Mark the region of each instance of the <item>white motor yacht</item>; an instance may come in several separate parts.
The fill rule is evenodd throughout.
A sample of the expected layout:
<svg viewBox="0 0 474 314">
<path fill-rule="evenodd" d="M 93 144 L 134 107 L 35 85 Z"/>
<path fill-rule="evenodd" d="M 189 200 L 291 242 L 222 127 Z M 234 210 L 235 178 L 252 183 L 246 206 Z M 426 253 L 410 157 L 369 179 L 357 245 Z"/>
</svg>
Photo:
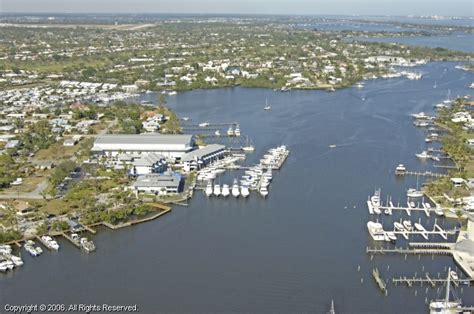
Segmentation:
<svg viewBox="0 0 474 314">
<path fill-rule="evenodd" d="M 206 187 L 205 193 L 207 196 L 211 196 L 213 194 L 213 190 L 211 181 L 209 181 Z"/>
<path fill-rule="evenodd" d="M 239 186 L 238 183 L 237 179 L 235 179 L 232 187 L 232 194 L 234 197 L 238 197 L 240 194 Z"/>
<path fill-rule="evenodd" d="M 396 167 L 395 172 L 397 175 L 401 175 L 405 174 L 406 170 L 406 167 L 402 164 L 400 164 Z"/>
<path fill-rule="evenodd" d="M 250 193 L 249 189 L 247 185 L 242 185 L 240 189 L 240 193 L 244 198 L 248 197 Z"/>
<path fill-rule="evenodd" d="M 234 131 L 232 127 L 231 125 L 227 131 L 227 135 L 230 136 L 234 136 Z"/>
<path fill-rule="evenodd" d="M 367 226 L 369 233 L 375 241 L 384 241 L 385 239 L 383 228 L 383 227 L 380 223 L 376 222 L 369 221 L 367 224 Z"/>
<path fill-rule="evenodd" d="M 234 134 L 236 137 L 240 137 L 241 136 L 241 132 L 240 131 L 239 125 L 237 125 L 234 131 Z"/>
<path fill-rule="evenodd" d="M 261 186 L 259 192 L 261 196 L 266 197 L 268 194 L 268 190 L 266 186 Z"/>
<path fill-rule="evenodd" d="M 221 188 L 219 184 L 215 184 L 214 186 L 213 193 L 216 197 L 217 196 L 221 195 Z"/>
<path fill-rule="evenodd" d="M 222 187 L 222 193 L 221 191 L 222 196 L 226 197 L 230 195 L 230 192 L 229 185 L 225 184 Z"/>
<path fill-rule="evenodd" d="M 202 127 L 207 127 L 211 124 L 208 122 L 203 122 L 205 123 L 201 123 L 197 126 Z"/>
</svg>

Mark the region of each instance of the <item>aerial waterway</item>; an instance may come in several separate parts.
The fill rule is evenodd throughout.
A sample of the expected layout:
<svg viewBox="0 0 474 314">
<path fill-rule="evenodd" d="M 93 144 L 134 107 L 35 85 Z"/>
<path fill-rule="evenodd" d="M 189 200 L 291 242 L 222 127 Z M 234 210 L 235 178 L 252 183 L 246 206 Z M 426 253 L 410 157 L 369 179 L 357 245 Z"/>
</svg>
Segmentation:
<svg viewBox="0 0 474 314">
<path fill-rule="evenodd" d="M 420 163 L 414 154 L 425 149 L 425 133 L 413 125 L 410 114 L 422 111 L 433 115 L 433 105 L 445 99 L 449 89 L 452 96 L 470 94 L 469 86 L 474 80 L 474 74 L 455 69 L 456 63 L 431 63 L 417 68 L 424 78 L 416 81 L 399 78 L 366 81 L 364 89 L 348 88 L 331 93 L 322 91 L 292 91 L 284 93 L 263 89 L 231 88 L 185 92 L 168 98 L 168 105 L 181 117 L 190 117 L 189 123 L 203 123 L 238 122 L 243 136 L 249 135 L 257 150 L 246 159 L 253 164 L 270 148 L 285 144 L 292 153 L 280 171 L 275 173 L 269 196 L 265 200 L 257 195 L 231 200 L 208 198 L 197 191 L 187 207 L 175 207 L 172 212 L 161 219 L 118 231 L 102 230 L 92 237 L 98 248 L 97 253 L 85 255 L 61 238 L 61 250 L 56 253 L 46 252 L 36 260 L 24 255 L 25 264 L 20 271 L 8 273 L 0 278 L 0 304 L 46 303 L 137 304 L 141 313 L 178 312 L 300 312 L 325 313 L 333 300 L 339 313 L 425 313 L 427 309 L 424 298 L 436 299 L 436 290 L 430 290 L 427 295 L 403 287 L 391 288 L 387 297 L 383 296 L 372 278 L 372 269 L 377 266 L 381 273 L 396 276 L 424 271 L 433 273 L 442 272 L 446 266 L 456 267 L 449 256 L 433 259 L 429 256 L 402 258 L 378 257 L 372 261 L 365 249 L 372 244 L 365 225 L 369 219 L 365 197 L 379 187 L 391 194 L 394 199 L 404 199 L 407 188 L 416 186 L 414 175 L 396 179 L 393 168 L 402 161 L 409 170 L 438 172 L 431 162 Z M 466 286 L 461 296 L 465 304 L 474 304 L 474 291 Z M 220 183 L 230 183 L 242 173 L 237 170 L 225 173 Z M 422 219 L 427 226 L 435 220 L 420 212 L 412 214 L 414 220 Z M 142 99 L 156 100 L 155 94 L 143 94 Z M 267 98 L 272 110 L 263 110 Z M 440 217 L 438 223 L 450 224 Z"/>
</svg>

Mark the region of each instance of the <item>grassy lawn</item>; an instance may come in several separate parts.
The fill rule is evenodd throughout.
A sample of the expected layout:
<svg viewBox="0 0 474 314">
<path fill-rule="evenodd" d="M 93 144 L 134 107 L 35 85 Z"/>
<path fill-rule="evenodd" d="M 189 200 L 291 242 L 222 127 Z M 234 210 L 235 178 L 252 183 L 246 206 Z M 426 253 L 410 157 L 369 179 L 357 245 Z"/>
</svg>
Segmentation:
<svg viewBox="0 0 474 314">
<path fill-rule="evenodd" d="M 71 210 L 71 209 L 68 204 L 62 199 L 55 199 L 51 200 L 42 202 L 44 204 L 38 209 L 42 212 L 48 214 L 60 215 L 66 213 Z"/>
<path fill-rule="evenodd" d="M 465 170 L 466 174 L 468 178 L 470 178 L 474 177 L 474 160 L 470 160 L 466 163 Z"/>
<path fill-rule="evenodd" d="M 55 143 L 48 148 L 46 149 L 39 150 L 35 155 L 35 159 L 42 160 L 49 160 L 56 161 L 59 159 L 66 159 L 72 157 L 74 153 L 78 151 L 80 147 L 79 143 L 74 146 L 70 147 L 64 146 L 62 144 L 62 140 L 61 142 Z"/>
</svg>

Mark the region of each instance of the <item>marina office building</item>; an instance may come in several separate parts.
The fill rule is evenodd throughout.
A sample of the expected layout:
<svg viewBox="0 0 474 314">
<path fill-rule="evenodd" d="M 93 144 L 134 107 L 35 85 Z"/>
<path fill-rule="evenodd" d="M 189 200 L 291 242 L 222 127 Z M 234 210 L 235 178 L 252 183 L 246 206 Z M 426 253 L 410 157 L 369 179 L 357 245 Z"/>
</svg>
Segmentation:
<svg viewBox="0 0 474 314">
<path fill-rule="evenodd" d="M 132 189 L 136 191 L 136 193 L 142 192 L 143 193 L 150 193 L 158 195 L 174 194 L 182 191 L 184 186 L 184 181 L 179 173 L 166 173 L 164 174 L 150 174 L 139 176 L 136 181 L 132 185 Z"/>
<path fill-rule="evenodd" d="M 192 151 L 195 147 L 194 139 L 192 135 L 176 135 L 154 134 L 116 134 L 112 135 L 102 135 L 97 137 L 91 151 L 96 154 L 103 155 L 110 157 L 114 157 L 122 153 L 138 154 L 149 153 L 155 153 L 165 156 L 163 157 L 179 160 L 187 153 Z"/>
</svg>

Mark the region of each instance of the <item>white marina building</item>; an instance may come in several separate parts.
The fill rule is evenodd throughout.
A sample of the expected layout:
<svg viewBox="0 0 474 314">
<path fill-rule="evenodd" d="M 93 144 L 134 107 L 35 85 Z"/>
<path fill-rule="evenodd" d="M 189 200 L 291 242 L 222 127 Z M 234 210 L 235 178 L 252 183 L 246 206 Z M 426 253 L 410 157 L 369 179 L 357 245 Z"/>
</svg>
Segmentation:
<svg viewBox="0 0 474 314">
<path fill-rule="evenodd" d="M 114 134 L 112 135 L 102 135 L 97 137 L 91 151 L 96 154 L 112 157 L 122 153 L 138 154 L 147 153 L 154 153 L 162 155 L 167 158 L 173 158 L 179 160 L 187 153 L 191 152 L 195 147 L 193 135 L 178 135 L 156 134 Z"/>
</svg>

